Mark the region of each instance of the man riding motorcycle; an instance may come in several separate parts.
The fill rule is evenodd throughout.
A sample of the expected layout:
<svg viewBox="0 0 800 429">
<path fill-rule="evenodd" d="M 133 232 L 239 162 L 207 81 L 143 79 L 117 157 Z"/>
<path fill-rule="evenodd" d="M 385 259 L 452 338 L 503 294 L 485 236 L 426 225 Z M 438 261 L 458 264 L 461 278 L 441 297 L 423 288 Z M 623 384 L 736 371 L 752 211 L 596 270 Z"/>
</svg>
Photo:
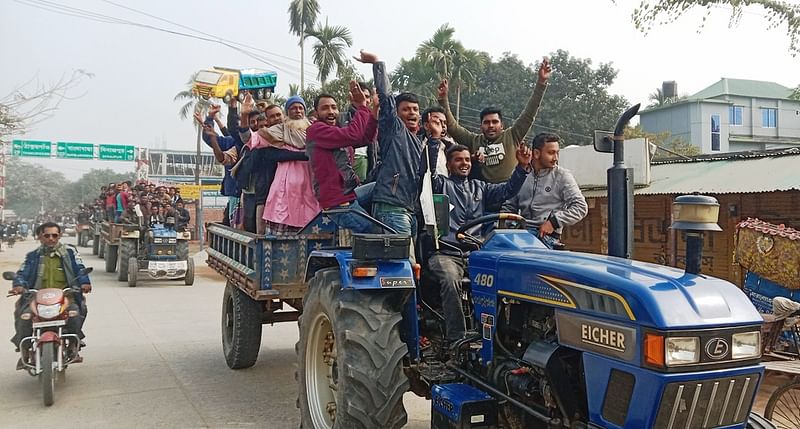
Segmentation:
<svg viewBox="0 0 800 429">
<path fill-rule="evenodd" d="M 53 222 L 46 222 L 39 226 L 35 232 L 41 243 L 40 247 L 26 255 L 25 260 L 17 272 L 10 294 L 23 296 L 17 301 L 14 314 L 16 334 L 11 340 L 18 349 L 21 339 L 32 335 L 32 323 L 30 319 L 24 321 L 20 316 L 31 311 L 30 307 L 31 295 L 23 293 L 28 289 L 63 288 L 69 287 L 74 290 L 67 311 L 79 311 L 78 316 L 68 318 L 65 332 L 77 334 L 82 340 L 84 335 L 81 329 L 87 313 L 85 301 L 82 293 L 91 293 L 92 287 L 88 275 L 82 273 L 85 268 L 78 252 L 74 247 L 60 243 L 61 229 L 59 225 Z M 85 345 L 81 340 L 81 347 Z"/>
</svg>

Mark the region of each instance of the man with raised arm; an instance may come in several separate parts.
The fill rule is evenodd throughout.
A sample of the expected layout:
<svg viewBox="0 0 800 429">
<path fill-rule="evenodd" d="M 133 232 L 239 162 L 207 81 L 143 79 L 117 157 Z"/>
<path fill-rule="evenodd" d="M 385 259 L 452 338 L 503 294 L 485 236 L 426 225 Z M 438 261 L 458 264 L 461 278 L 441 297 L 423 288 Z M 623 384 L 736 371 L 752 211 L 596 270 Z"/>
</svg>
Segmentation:
<svg viewBox="0 0 800 429">
<path fill-rule="evenodd" d="M 438 93 L 438 102 L 445 110 L 448 134 L 458 143 L 467 147 L 478 162 L 479 171 L 472 175 L 491 183 L 499 183 L 508 180 L 513 173 L 516 163 L 513 154 L 517 144 L 521 142 L 529 130 L 534 121 L 546 89 L 551 72 L 551 68 L 548 59 L 544 58 L 538 71 L 538 79 L 533 92 L 520 116 L 510 128 L 504 128 L 502 112 L 499 108 L 487 107 L 480 112 L 480 127 L 481 133 L 473 133 L 462 127 L 454 117 L 449 107 L 448 94 L 449 87 L 446 79 L 440 82 Z"/>
</svg>

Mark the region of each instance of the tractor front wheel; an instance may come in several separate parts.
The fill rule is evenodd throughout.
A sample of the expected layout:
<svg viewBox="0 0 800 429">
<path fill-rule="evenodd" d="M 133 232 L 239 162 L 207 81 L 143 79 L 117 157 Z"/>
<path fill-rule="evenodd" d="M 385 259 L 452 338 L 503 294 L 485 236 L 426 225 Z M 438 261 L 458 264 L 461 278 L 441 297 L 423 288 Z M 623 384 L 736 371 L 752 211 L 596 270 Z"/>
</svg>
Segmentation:
<svg viewBox="0 0 800 429">
<path fill-rule="evenodd" d="M 402 369 L 402 361 L 408 350 L 400 338 L 401 312 L 405 298 L 400 291 L 366 291 L 342 290 L 339 270 L 334 268 L 319 270 L 310 282 L 303 304 L 303 313 L 299 318 L 300 336 L 297 344 L 299 396 L 298 403 L 301 413 L 301 427 L 310 429 L 369 428 L 400 428 L 406 424 L 407 416 L 402 399 L 410 384 Z"/>
</svg>

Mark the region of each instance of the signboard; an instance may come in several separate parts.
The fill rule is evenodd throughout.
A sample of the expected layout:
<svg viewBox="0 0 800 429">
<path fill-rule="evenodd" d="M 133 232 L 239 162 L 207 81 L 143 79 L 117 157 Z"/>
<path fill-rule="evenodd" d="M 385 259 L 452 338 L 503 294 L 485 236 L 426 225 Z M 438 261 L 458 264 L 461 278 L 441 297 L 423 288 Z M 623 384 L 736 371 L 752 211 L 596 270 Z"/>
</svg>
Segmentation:
<svg viewBox="0 0 800 429">
<path fill-rule="evenodd" d="M 200 185 L 189 185 L 181 184 L 177 186 L 180 191 L 181 197 L 185 200 L 194 200 L 199 199 L 200 195 Z M 201 185 L 204 192 L 204 196 L 208 196 L 207 192 L 209 191 L 218 193 L 220 186 L 219 184 L 211 184 L 207 185 Z"/>
<path fill-rule="evenodd" d="M 121 145 L 100 144 L 99 147 L 98 160 L 105 160 L 133 161 L 135 158 L 135 146 Z"/>
<path fill-rule="evenodd" d="M 23 140 L 12 140 L 12 156 L 46 157 L 49 158 L 51 155 L 51 142 L 47 141 Z"/>
<path fill-rule="evenodd" d="M 94 144 L 87 143 L 57 142 L 57 158 L 84 159 L 94 159 Z"/>
</svg>

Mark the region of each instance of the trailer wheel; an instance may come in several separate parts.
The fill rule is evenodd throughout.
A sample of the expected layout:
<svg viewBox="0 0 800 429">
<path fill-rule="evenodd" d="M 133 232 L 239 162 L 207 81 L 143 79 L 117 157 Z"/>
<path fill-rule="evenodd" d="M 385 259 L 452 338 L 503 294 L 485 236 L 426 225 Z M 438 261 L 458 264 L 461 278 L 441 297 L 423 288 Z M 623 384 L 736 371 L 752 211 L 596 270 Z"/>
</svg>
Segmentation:
<svg viewBox="0 0 800 429">
<path fill-rule="evenodd" d="M 800 409 L 797 408 L 800 401 L 800 381 L 795 380 L 784 385 L 775 390 L 770 397 L 765 408 L 764 416 L 775 424 L 778 428 L 800 428 Z"/>
<path fill-rule="evenodd" d="M 118 280 L 124 282 L 128 280 L 129 258 L 136 258 L 137 254 L 137 241 L 133 239 L 125 239 L 120 242 Z"/>
<path fill-rule="evenodd" d="M 229 368 L 234 369 L 248 368 L 254 365 L 257 359 L 260 347 L 262 328 L 263 306 L 234 285 L 228 281 L 224 291 L 222 314 L 222 336 L 223 350 L 226 362 Z"/>
<path fill-rule="evenodd" d="M 400 338 L 401 313 L 404 299 L 398 292 L 342 290 L 339 271 L 334 268 L 319 270 L 310 282 L 303 303 L 303 313 L 299 318 L 300 336 L 296 348 L 298 355 L 297 379 L 299 384 L 298 406 L 301 412 L 301 427 L 307 429 L 366 428 L 400 428 L 406 424 L 407 416 L 402 399 L 410 384 L 402 369 L 402 360 L 407 353 L 407 348 Z"/>
<path fill-rule="evenodd" d="M 104 242 L 102 239 L 102 235 L 99 239 L 98 256 L 101 260 L 105 258 L 105 249 L 106 247 Z"/>
<path fill-rule="evenodd" d="M 117 264 L 118 250 L 118 245 L 105 244 L 105 268 L 106 272 L 112 273 L 116 271 Z"/>
<path fill-rule="evenodd" d="M 92 251 L 92 255 L 97 255 L 99 254 L 99 250 L 100 236 L 98 235 L 94 235 L 93 238 Z"/>
</svg>

